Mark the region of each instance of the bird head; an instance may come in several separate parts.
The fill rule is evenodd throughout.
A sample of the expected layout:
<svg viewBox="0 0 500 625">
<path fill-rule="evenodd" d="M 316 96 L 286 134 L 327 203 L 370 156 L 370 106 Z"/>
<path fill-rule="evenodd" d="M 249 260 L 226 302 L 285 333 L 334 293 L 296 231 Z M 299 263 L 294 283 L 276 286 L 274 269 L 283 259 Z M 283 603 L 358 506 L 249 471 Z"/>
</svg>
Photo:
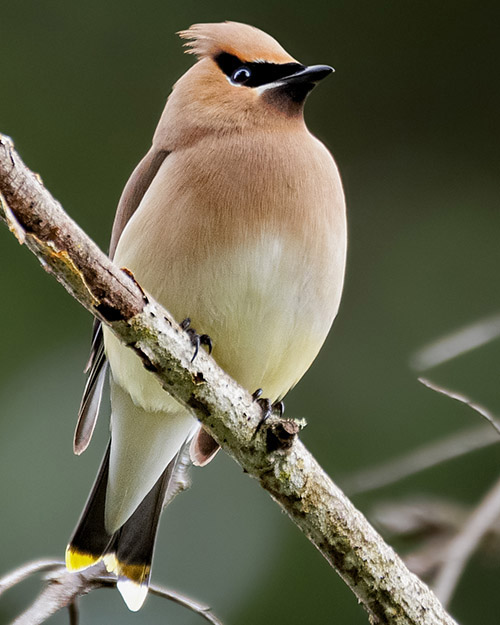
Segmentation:
<svg viewBox="0 0 500 625">
<path fill-rule="evenodd" d="M 198 62 L 185 73 L 177 82 L 170 98 L 172 113 L 185 120 L 187 115 L 201 128 L 222 131 L 236 131 L 248 128 L 265 127 L 270 124 L 289 123 L 294 119 L 300 122 L 303 118 L 303 104 L 308 94 L 318 82 L 333 71 L 331 67 L 324 65 L 305 66 L 289 55 L 275 39 L 258 29 L 242 23 L 226 22 L 210 24 L 196 24 L 178 34 L 186 41 L 187 52 L 197 56 Z"/>
</svg>

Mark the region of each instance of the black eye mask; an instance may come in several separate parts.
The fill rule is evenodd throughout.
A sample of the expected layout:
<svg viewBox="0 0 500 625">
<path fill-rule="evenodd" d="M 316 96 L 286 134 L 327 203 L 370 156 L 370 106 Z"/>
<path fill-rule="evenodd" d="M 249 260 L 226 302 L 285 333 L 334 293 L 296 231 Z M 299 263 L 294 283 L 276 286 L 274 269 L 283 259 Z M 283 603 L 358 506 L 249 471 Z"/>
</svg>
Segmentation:
<svg viewBox="0 0 500 625">
<path fill-rule="evenodd" d="M 298 63 L 286 63 L 282 64 L 266 62 L 244 62 L 234 55 L 223 52 L 217 55 L 214 59 L 217 64 L 223 73 L 230 78 L 232 82 L 248 87 L 253 88 L 272 83 L 305 69 L 305 66 Z"/>
</svg>

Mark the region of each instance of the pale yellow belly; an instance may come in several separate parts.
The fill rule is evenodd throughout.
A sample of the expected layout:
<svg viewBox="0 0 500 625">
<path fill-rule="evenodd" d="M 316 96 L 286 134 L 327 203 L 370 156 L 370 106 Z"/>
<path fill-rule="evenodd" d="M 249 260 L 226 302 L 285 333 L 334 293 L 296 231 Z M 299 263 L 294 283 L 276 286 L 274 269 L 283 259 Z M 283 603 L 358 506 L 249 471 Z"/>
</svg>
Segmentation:
<svg viewBox="0 0 500 625">
<path fill-rule="evenodd" d="M 131 232 L 127 232 L 117 251 L 117 262 L 131 270 L 141 284 L 180 321 L 189 315 L 193 327 L 200 333 L 209 333 L 214 345 L 213 355 L 221 367 L 251 392 L 261 387 L 265 396 L 273 400 L 280 398 L 299 380 L 311 364 L 324 341 L 338 308 L 344 273 L 344 246 L 341 239 L 332 249 L 328 264 L 319 271 L 317 264 L 308 262 L 307 254 L 290 242 L 266 233 L 234 250 L 220 250 L 200 263 L 190 263 L 182 259 L 170 258 L 168 266 L 161 270 L 144 248 L 139 255 L 133 244 L 127 245 L 127 235 L 132 236 Z M 173 409 L 173 402 L 152 376 L 145 371 L 137 357 L 105 330 L 105 346 L 115 381 L 129 391 L 135 403 L 150 411 Z"/>
</svg>

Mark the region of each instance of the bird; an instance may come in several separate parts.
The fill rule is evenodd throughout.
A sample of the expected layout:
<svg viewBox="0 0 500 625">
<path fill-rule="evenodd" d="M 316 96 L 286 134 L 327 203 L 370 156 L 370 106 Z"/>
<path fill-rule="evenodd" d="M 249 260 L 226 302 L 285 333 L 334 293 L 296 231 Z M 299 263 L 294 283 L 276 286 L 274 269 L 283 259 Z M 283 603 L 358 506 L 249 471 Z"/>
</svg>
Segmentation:
<svg viewBox="0 0 500 625">
<path fill-rule="evenodd" d="M 149 150 L 132 173 L 119 200 L 110 242 L 110 257 L 121 267 L 130 271 L 141 287 L 187 326 L 191 321 L 191 335 L 212 344 L 214 360 L 243 387 L 277 405 L 309 368 L 323 344 L 339 308 L 345 273 L 347 237 L 345 199 L 339 171 L 330 152 L 305 126 L 304 102 L 314 87 L 334 70 L 329 65 L 304 65 L 291 56 L 272 36 L 248 24 L 229 22 L 196 24 L 178 34 L 197 61 L 177 80 L 167 100 Z M 109 329 L 95 322 L 88 376 L 75 433 L 74 452 L 81 453 L 89 444 L 100 407 L 102 391 L 108 372 L 111 398 L 110 441 L 86 506 L 66 550 L 67 569 L 78 570 L 103 560 L 108 570 L 117 575 L 117 586 L 130 610 L 139 610 L 147 595 L 154 544 L 161 511 L 177 491 L 175 476 L 187 462 L 203 467 L 214 457 L 220 447 L 187 409 L 176 401 L 143 366 L 135 353 L 120 343 Z"/>
</svg>

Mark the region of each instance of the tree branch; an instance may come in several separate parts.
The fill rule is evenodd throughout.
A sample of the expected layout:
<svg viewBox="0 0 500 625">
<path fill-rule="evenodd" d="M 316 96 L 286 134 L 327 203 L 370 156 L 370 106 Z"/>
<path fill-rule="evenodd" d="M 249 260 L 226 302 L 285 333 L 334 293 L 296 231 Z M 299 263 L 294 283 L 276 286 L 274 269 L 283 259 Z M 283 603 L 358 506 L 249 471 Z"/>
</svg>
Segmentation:
<svg viewBox="0 0 500 625">
<path fill-rule="evenodd" d="M 171 316 L 137 285 L 131 277 L 116 267 L 70 219 L 37 178 L 22 162 L 9 139 L 0 135 L 0 192 L 4 198 L 0 203 L 0 215 L 13 233 L 35 253 L 46 270 L 51 272 L 84 307 L 110 327 L 119 339 L 133 349 L 169 393 L 191 410 L 224 449 L 253 477 L 266 489 L 342 577 L 368 612 L 372 622 L 399 625 L 433 625 L 454 623 L 429 588 L 409 571 L 398 557 L 330 479 L 296 437 L 283 441 L 281 420 L 273 419 L 255 434 L 262 413 L 248 392 L 240 387 L 203 351 L 190 363 L 192 348 L 188 338 Z"/>
</svg>

